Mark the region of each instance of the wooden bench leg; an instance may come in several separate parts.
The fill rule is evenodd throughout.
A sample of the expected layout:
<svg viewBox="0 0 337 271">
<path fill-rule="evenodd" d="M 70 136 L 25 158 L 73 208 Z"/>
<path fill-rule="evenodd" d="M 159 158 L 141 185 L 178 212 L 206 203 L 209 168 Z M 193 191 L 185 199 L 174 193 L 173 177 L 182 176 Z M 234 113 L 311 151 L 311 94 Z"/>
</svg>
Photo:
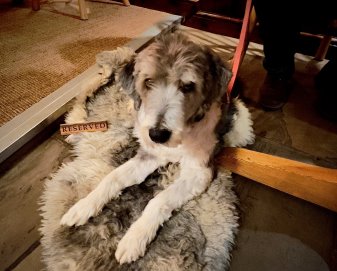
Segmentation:
<svg viewBox="0 0 337 271">
<path fill-rule="evenodd" d="M 332 41 L 332 36 L 326 35 L 325 35 L 321 41 L 320 45 L 317 51 L 315 56 L 315 60 L 320 61 L 324 60 L 325 58 L 330 45 L 331 39 Z"/>
</svg>

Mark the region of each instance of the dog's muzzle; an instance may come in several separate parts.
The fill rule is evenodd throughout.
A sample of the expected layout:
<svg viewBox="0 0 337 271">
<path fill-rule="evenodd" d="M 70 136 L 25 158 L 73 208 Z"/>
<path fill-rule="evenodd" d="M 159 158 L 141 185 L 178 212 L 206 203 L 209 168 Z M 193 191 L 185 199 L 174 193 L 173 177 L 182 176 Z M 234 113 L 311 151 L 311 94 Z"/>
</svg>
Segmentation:
<svg viewBox="0 0 337 271">
<path fill-rule="evenodd" d="M 166 129 L 155 128 L 151 128 L 149 131 L 149 136 L 153 142 L 158 143 L 164 143 L 168 141 L 170 139 L 172 132 Z"/>
</svg>

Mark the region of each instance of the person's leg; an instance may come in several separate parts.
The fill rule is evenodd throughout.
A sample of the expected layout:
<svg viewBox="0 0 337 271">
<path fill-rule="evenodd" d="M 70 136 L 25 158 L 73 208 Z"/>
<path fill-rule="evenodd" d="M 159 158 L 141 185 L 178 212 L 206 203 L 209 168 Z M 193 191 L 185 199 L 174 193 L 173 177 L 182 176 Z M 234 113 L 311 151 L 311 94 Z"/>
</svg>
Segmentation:
<svg viewBox="0 0 337 271">
<path fill-rule="evenodd" d="M 294 70 L 294 57 L 296 46 L 296 42 L 299 31 L 298 15 L 296 11 L 298 9 L 296 5 L 297 1 L 281 0 L 274 1 L 266 0 L 254 0 L 254 4 L 259 24 L 260 33 L 263 40 L 265 58 L 264 61 L 264 67 L 269 73 L 286 78 L 290 78 Z"/>
<path fill-rule="evenodd" d="M 263 64 L 268 73 L 260 93 L 261 94 L 260 103 L 265 109 L 276 110 L 282 107 L 287 100 L 291 87 L 290 80 L 294 71 L 294 56 L 296 48 L 296 43 L 299 33 L 299 1 L 283 0 L 269 1 L 271 0 L 254 0 L 254 4 L 256 11 L 259 24 L 260 33 L 263 40 L 264 52 L 265 56 Z"/>
<path fill-rule="evenodd" d="M 324 66 L 315 79 L 316 87 L 318 91 L 318 101 L 317 105 L 318 107 L 318 111 L 322 117 L 330 120 L 337 121 L 337 107 L 336 103 L 337 97 L 337 77 L 336 79 L 337 71 L 337 56 L 332 59 Z"/>
</svg>

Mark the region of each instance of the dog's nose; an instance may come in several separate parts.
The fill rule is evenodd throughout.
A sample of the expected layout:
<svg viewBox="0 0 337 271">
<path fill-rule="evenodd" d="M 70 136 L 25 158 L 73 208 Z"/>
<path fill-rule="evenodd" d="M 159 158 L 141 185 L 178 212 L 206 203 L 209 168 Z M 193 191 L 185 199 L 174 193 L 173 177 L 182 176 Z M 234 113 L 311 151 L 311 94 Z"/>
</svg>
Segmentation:
<svg viewBox="0 0 337 271">
<path fill-rule="evenodd" d="M 149 135 L 152 141 L 156 143 L 164 143 L 168 141 L 171 136 L 172 132 L 166 129 L 152 128 L 149 131 Z"/>
</svg>

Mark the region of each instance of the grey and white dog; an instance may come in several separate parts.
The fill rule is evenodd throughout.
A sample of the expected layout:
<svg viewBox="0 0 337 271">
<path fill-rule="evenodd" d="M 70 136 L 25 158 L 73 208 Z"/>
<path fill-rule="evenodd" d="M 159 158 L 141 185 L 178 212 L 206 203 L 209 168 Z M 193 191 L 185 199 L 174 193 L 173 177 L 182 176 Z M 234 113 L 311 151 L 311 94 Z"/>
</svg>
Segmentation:
<svg viewBox="0 0 337 271">
<path fill-rule="evenodd" d="M 230 121 L 241 104 L 237 102 L 229 103 L 223 100 L 231 74 L 219 57 L 208 48 L 191 42 L 181 32 L 163 34 L 137 55 L 133 55 L 128 63 L 124 65 L 119 75 L 119 79 L 123 87 L 133 98 L 136 111 L 134 133 L 140 142 L 140 148 L 136 156 L 108 174 L 90 194 L 76 203 L 61 219 L 61 224 L 70 226 L 85 224 L 90 217 L 97 215 L 108 202 L 119 195 L 124 188 L 143 182 L 147 176 L 158 168 L 171 162 L 180 164 L 181 171 L 179 176 L 174 183 L 160 193 L 148 203 L 140 218 L 132 225 L 119 243 L 115 255 L 120 264 L 134 261 L 144 255 L 147 246 L 154 238 L 159 227 L 170 218 L 172 212 L 194 197 L 200 195 L 207 187 L 213 178 L 214 172 L 212 159 L 222 140 L 223 133 L 231 132 Z M 240 133 L 252 133 L 243 129 Z"/>
</svg>

